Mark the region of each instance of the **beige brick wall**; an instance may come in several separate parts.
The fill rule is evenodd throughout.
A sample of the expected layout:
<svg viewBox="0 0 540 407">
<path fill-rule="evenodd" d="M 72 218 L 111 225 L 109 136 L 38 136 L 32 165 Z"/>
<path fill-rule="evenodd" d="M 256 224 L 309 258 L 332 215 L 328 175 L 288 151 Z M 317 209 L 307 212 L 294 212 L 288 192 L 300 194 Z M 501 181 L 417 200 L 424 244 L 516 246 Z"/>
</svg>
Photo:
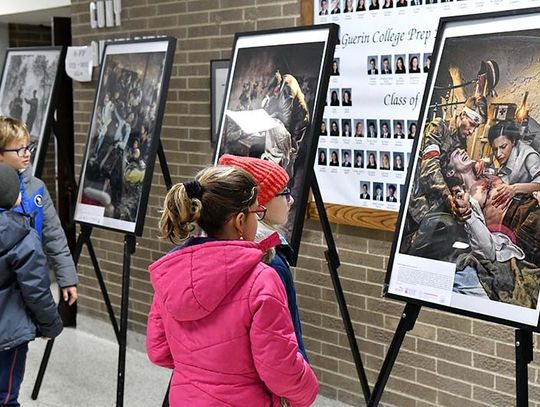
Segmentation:
<svg viewBox="0 0 540 407">
<path fill-rule="evenodd" d="M 229 57 L 234 32 L 300 25 L 300 0 L 188 0 L 173 1 L 125 0 L 121 28 L 93 30 L 89 29 L 88 2 L 75 0 L 72 4 L 74 45 L 87 45 L 92 40 L 131 36 L 166 34 L 176 36 L 178 41 L 162 132 L 162 139 L 174 181 L 185 180 L 211 161 L 209 59 Z M 423 308 L 414 330 L 406 337 L 382 401 L 400 406 L 509 406 L 514 404 L 513 329 Z M 361 391 L 324 258 L 324 240 L 317 220 L 308 220 L 305 227 L 298 266 L 295 275 L 305 340 L 311 361 L 321 382 L 321 392 L 326 396 L 358 405 L 361 399 Z M 373 385 L 405 304 L 381 299 L 380 294 L 393 234 L 339 225 L 333 225 L 342 263 L 340 273 L 362 356 L 371 385 Z M 137 251 L 133 259 L 130 299 L 130 328 L 143 333 L 152 290 L 148 280 L 147 265 L 169 249 L 169 245 L 156 239 L 158 215 L 165 191 L 161 172 L 156 167 L 144 235 L 138 242 Z M 117 313 L 120 293 L 123 235 L 95 229 L 93 240 Z M 79 169 L 88 129 L 96 83 L 75 84 L 76 161 Z M 100 293 L 85 250 L 80 267 L 80 311 L 107 319 Z M 537 363 L 533 363 L 530 372 L 531 405 L 540 407 L 540 377 Z"/>
</svg>

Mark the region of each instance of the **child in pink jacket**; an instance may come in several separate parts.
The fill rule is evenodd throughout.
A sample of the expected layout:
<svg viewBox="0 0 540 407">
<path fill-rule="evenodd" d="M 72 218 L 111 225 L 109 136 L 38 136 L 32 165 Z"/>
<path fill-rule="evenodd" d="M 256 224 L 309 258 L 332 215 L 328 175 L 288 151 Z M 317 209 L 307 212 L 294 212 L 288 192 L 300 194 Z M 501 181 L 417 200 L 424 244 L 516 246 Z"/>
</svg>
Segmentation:
<svg viewBox="0 0 540 407">
<path fill-rule="evenodd" d="M 154 263 L 150 266 L 151 280 L 155 293 L 148 319 L 147 338 L 147 352 L 151 361 L 161 366 L 174 369 L 169 398 L 170 406 L 279 406 L 282 399 L 288 401 L 291 406 L 310 406 L 318 394 L 318 382 L 314 373 L 299 351 L 287 304 L 287 297 L 278 274 L 260 261 L 266 251 L 281 242 L 276 233 L 259 243 L 253 242 L 257 229 L 257 219 L 264 217 L 265 208 L 258 205 L 256 181 L 244 170 L 223 166 L 204 169 L 196 176 L 196 180 L 174 186 L 167 195 L 160 223 L 161 236 L 177 243 L 186 239 L 183 244 Z M 189 237 L 196 224 L 203 229 L 208 237 Z"/>
</svg>

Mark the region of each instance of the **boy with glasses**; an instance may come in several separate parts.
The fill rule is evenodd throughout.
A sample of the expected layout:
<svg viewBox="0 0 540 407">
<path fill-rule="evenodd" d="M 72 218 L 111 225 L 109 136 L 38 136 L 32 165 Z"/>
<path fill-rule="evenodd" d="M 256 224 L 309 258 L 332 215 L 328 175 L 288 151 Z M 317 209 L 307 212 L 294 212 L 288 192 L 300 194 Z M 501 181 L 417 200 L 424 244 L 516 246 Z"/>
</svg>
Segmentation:
<svg viewBox="0 0 540 407">
<path fill-rule="evenodd" d="M 219 165 L 228 165 L 242 169 L 251 174 L 257 183 L 259 190 L 258 199 L 259 205 L 266 209 L 265 213 L 257 212 L 259 220 L 256 239 L 259 242 L 274 232 L 282 230 L 287 222 L 290 208 L 294 202 L 291 191 L 287 186 L 289 179 L 287 172 L 280 166 L 274 162 L 256 158 L 236 156 L 225 154 L 219 158 Z M 299 350 L 307 361 L 307 357 L 302 338 L 301 324 L 296 299 L 296 293 L 292 274 L 289 266 L 293 253 L 284 236 L 280 234 L 281 244 L 276 247 L 264 261 L 274 268 L 280 277 L 285 287 L 288 299 L 288 307 L 291 315 Z"/>
<path fill-rule="evenodd" d="M 30 142 L 30 135 L 24 124 L 19 120 L 7 117 L 0 117 L 0 162 L 8 165 L 18 172 L 22 198 L 21 202 L 14 210 L 20 213 L 28 215 L 31 219 L 31 224 L 36 231 L 42 242 L 43 249 L 55 273 L 58 284 L 62 291 L 62 298 L 71 306 L 77 299 L 77 289 L 78 279 L 73 261 L 64 232 L 50 196 L 43 182 L 31 174 L 30 166 L 32 153 L 35 149 L 35 145 Z"/>
</svg>

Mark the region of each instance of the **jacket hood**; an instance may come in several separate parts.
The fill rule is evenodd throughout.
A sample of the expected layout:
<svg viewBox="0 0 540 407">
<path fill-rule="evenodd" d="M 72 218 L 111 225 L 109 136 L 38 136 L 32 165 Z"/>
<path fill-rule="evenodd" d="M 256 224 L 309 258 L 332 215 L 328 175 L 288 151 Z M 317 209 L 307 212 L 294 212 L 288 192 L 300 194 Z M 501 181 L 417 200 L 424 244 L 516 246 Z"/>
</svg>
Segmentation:
<svg viewBox="0 0 540 407">
<path fill-rule="evenodd" d="M 276 232 L 259 243 L 240 240 L 217 240 L 181 248 L 168 254 L 149 266 L 149 270 L 151 274 L 150 278 L 155 291 L 162 301 L 165 309 L 178 321 L 195 321 L 211 314 L 241 279 L 250 273 L 261 260 L 265 252 L 281 242 Z"/>
<path fill-rule="evenodd" d="M 0 235 L 3 239 L 0 239 L 0 253 L 6 252 L 12 248 L 28 234 L 30 230 L 27 224 L 25 224 L 26 220 L 24 215 L 7 210 L 0 209 Z"/>
</svg>

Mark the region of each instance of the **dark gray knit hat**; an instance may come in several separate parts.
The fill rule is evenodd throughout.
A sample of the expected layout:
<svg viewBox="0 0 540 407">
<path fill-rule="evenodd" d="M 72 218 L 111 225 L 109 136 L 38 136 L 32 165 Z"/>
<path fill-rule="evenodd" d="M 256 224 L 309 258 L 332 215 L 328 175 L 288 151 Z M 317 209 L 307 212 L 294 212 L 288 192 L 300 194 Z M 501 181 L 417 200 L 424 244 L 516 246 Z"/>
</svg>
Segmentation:
<svg viewBox="0 0 540 407">
<path fill-rule="evenodd" d="M 13 168 L 6 164 L 0 163 L 0 208 L 5 209 L 10 209 L 14 206 L 17 201 L 19 195 L 20 189 L 19 178 L 17 172 Z"/>
</svg>

